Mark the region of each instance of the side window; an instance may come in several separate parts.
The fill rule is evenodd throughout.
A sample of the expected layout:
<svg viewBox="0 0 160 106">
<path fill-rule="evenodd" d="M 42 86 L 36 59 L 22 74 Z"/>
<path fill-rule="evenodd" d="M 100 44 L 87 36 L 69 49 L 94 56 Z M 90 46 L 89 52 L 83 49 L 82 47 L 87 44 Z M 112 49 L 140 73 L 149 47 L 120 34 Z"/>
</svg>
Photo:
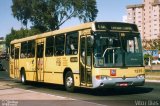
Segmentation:
<svg viewBox="0 0 160 106">
<path fill-rule="evenodd" d="M 35 55 L 35 42 L 36 41 L 32 40 L 27 42 L 22 42 L 21 44 L 21 48 L 20 57 L 23 58 L 27 58 L 25 57 L 29 58 L 33 58 Z"/>
<path fill-rule="evenodd" d="M 53 56 L 54 48 L 54 37 L 52 36 L 48 37 L 46 39 L 46 48 L 45 53 L 46 57 Z"/>
<path fill-rule="evenodd" d="M 35 56 L 35 41 L 31 40 L 33 41 L 28 41 L 28 48 L 27 57 L 31 58 Z"/>
<path fill-rule="evenodd" d="M 44 53 L 43 54 L 44 48 L 44 44 L 41 44 L 37 45 L 37 58 L 42 58 Z"/>
<path fill-rule="evenodd" d="M 12 58 L 14 58 L 14 45 L 12 43 L 10 50 L 11 59 Z"/>
<path fill-rule="evenodd" d="M 19 59 L 19 48 L 15 48 L 15 59 Z"/>
<path fill-rule="evenodd" d="M 63 35 L 59 35 L 55 37 L 55 55 L 60 56 L 60 55 L 64 55 L 64 48 L 65 36 Z"/>
<path fill-rule="evenodd" d="M 76 55 L 78 52 L 78 32 L 71 32 L 73 33 L 68 33 L 66 36 L 66 52 L 65 50 L 66 54 L 67 55 Z"/>
<path fill-rule="evenodd" d="M 21 45 L 21 52 L 20 57 L 23 58 L 27 57 L 27 42 L 22 42 Z"/>
</svg>

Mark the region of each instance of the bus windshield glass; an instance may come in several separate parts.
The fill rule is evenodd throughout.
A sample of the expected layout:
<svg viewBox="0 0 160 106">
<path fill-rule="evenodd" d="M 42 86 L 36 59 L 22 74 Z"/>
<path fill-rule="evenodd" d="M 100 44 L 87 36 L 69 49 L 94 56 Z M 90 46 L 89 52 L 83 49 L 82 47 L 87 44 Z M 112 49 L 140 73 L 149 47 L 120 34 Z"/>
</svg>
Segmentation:
<svg viewBox="0 0 160 106">
<path fill-rule="evenodd" d="M 143 59 L 141 42 L 140 35 L 136 33 L 137 34 L 132 33 L 128 33 L 112 32 L 95 32 L 94 37 L 95 37 L 94 50 L 94 66 L 97 67 L 115 67 L 132 66 L 142 66 L 143 64 Z"/>
</svg>

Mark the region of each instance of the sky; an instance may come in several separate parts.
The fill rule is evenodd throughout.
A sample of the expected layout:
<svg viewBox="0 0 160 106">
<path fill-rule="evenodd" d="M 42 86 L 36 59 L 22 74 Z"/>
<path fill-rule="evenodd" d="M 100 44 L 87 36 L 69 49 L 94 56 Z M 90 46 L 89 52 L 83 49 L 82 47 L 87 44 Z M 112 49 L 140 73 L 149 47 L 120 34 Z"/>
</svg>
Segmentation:
<svg viewBox="0 0 160 106">
<path fill-rule="evenodd" d="M 96 0 L 97 2 L 97 8 L 99 12 L 98 11 L 97 17 L 95 21 L 122 21 L 124 15 L 126 15 L 126 6 L 131 4 L 139 4 L 143 2 L 143 0 Z M 18 21 L 17 20 L 17 19 L 13 17 L 11 8 L 12 2 L 12 0 L 0 0 L 0 37 L 5 37 L 6 35 L 10 33 L 12 27 L 13 28 L 16 30 L 20 29 L 23 25 Z M 79 19 L 73 18 L 67 21 L 67 22 L 63 24 L 61 28 L 63 28 L 80 24 L 81 23 L 83 23 L 78 20 Z"/>
</svg>

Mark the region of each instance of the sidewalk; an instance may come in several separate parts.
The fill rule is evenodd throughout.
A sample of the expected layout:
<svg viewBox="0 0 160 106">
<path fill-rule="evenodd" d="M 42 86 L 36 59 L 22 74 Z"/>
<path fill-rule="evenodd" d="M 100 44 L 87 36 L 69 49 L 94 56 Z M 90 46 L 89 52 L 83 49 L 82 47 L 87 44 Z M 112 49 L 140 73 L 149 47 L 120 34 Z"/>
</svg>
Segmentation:
<svg viewBox="0 0 160 106">
<path fill-rule="evenodd" d="M 83 101 L 79 100 L 76 100 L 71 98 L 65 97 L 54 95 L 43 93 L 27 90 L 16 88 L 14 88 L 8 85 L 2 81 L 0 81 L 0 106 L 103 106 L 103 105 L 90 102 Z"/>
<path fill-rule="evenodd" d="M 145 82 L 149 82 L 156 83 L 160 83 L 160 80 L 150 80 L 146 79 Z"/>
<path fill-rule="evenodd" d="M 160 65 L 156 65 L 148 66 L 149 65 L 145 66 L 145 69 L 148 70 L 154 70 L 152 71 L 156 70 L 159 70 L 160 72 Z"/>
<path fill-rule="evenodd" d="M 1 81 L 0 82 L 0 100 L 74 100 L 70 98 L 63 97 L 52 95 L 47 94 L 43 93 L 33 92 L 35 91 L 26 90 L 18 88 L 15 88 L 5 82 Z"/>
<path fill-rule="evenodd" d="M 160 77 L 160 76 L 154 76 L 146 75 L 146 79 L 145 82 L 153 82 L 160 83 L 160 79 L 159 81 Z"/>
<path fill-rule="evenodd" d="M 154 65 L 150 66 L 146 65 L 148 66 L 145 66 L 146 72 L 146 82 L 151 82 L 160 83 L 160 65 L 158 64 L 159 65 Z"/>
</svg>

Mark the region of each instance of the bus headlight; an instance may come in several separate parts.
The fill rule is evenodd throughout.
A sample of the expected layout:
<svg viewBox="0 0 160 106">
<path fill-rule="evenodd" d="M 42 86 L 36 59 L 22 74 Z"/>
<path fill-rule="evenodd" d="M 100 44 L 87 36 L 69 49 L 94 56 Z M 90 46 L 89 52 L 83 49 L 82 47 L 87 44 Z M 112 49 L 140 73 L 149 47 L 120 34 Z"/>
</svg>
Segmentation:
<svg viewBox="0 0 160 106">
<path fill-rule="evenodd" d="M 145 75 L 143 74 L 141 74 L 137 76 L 137 78 L 142 79 L 146 78 L 145 77 Z"/>
<path fill-rule="evenodd" d="M 112 78 L 108 76 L 102 75 L 97 75 L 96 78 L 98 80 L 112 80 Z"/>
</svg>

